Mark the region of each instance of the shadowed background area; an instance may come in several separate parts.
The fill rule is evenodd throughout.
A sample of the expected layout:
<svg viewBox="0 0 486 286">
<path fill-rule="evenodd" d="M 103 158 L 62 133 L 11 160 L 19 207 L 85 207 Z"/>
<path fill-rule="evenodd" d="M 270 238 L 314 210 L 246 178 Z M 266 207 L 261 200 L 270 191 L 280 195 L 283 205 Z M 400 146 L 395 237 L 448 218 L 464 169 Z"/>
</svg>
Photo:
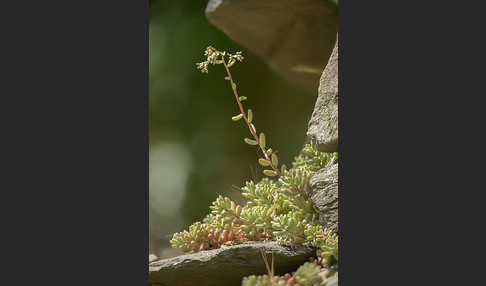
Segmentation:
<svg viewBox="0 0 486 286">
<path fill-rule="evenodd" d="M 261 169 L 257 164 L 258 153 L 256 147 L 244 144 L 243 138 L 249 136 L 248 127 L 242 122 L 234 122 L 230 119 L 239 112 L 229 83 L 224 80 L 225 73 L 222 66 L 210 66 L 208 74 L 202 74 L 194 64 L 204 60 L 203 52 L 208 45 L 230 52 L 242 51 L 246 59 L 241 63 L 237 63 L 231 70 L 241 96 L 248 96 L 245 107 L 253 110 L 256 129 L 266 134 L 268 146 L 278 151 L 280 161 L 289 166 L 302 147 L 306 137 L 307 124 L 313 109 L 317 94 L 297 87 L 275 73 L 259 58 L 235 42 L 208 22 L 204 12 L 208 0 L 182 0 L 176 1 L 150 0 L 150 11 L 149 43 L 150 51 L 150 171 L 149 175 L 150 185 L 149 220 L 150 232 L 150 252 L 162 258 L 171 257 L 181 253 L 177 250 L 171 249 L 169 241 L 173 233 L 182 231 L 195 221 L 203 218 L 209 211 L 209 205 L 220 193 L 242 203 L 243 198 L 232 186 L 242 187 L 247 180 L 262 178 Z"/>
</svg>

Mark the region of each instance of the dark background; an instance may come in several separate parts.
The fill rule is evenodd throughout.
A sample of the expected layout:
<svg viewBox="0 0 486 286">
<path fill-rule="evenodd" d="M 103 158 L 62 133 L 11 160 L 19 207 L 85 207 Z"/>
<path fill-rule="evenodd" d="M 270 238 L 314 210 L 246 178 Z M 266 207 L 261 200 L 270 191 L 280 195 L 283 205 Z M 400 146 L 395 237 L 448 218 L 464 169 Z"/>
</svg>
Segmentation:
<svg viewBox="0 0 486 286">
<path fill-rule="evenodd" d="M 208 45 L 230 52 L 242 51 L 246 59 L 232 68 L 232 73 L 239 89 L 239 95 L 248 97 L 245 107 L 253 110 L 255 127 L 267 135 L 267 145 L 278 151 L 280 160 L 288 166 L 300 150 L 306 139 L 307 124 L 312 112 L 317 94 L 300 89 L 276 74 L 258 58 L 236 43 L 209 23 L 204 14 L 207 0 L 162 1 L 152 0 L 150 6 L 149 44 L 150 50 L 149 88 L 150 108 L 150 252 L 162 257 L 169 257 L 180 253 L 169 248 L 172 234 L 183 230 L 209 212 L 209 205 L 220 193 L 241 202 L 242 198 L 231 186 L 241 187 L 248 180 L 262 177 L 257 161 L 257 149 L 244 143 L 242 139 L 250 134 L 244 122 L 232 122 L 231 117 L 239 113 L 231 88 L 224 79 L 225 73 L 222 66 L 210 66 L 208 74 L 202 74 L 194 64 L 204 60 L 203 52 Z"/>
</svg>

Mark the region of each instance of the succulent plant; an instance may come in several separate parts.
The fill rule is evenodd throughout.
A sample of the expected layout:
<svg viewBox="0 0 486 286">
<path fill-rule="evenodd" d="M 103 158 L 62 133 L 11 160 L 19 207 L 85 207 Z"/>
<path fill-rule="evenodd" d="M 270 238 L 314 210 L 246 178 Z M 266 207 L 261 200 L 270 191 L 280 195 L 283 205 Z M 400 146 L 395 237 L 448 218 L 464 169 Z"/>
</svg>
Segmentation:
<svg viewBox="0 0 486 286">
<path fill-rule="evenodd" d="M 293 276 L 273 276 L 273 274 L 247 277 L 241 283 L 246 286 L 269 285 L 318 285 L 320 265 L 325 265 L 338 260 L 338 236 L 320 225 L 318 221 L 318 213 L 309 197 L 309 181 L 319 170 L 337 161 L 337 153 L 320 152 L 313 143 L 306 144 L 299 155 L 294 160 L 290 169 L 283 165 L 279 168 L 279 160 L 275 151 L 268 147 L 265 133 L 258 134 L 253 124 L 254 114 L 252 110 L 245 111 L 242 104 L 248 98 L 238 95 L 236 85 L 230 72 L 230 67 L 243 59 L 241 52 L 233 53 L 221 52 L 209 46 L 205 51 L 206 61 L 196 64 L 203 73 L 207 73 L 209 65 L 222 64 L 227 72 L 225 79 L 229 81 L 241 113 L 232 117 L 233 121 L 245 120 L 252 138 L 245 138 L 244 142 L 258 147 L 264 156 L 257 161 L 261 166 L 269 168 L 262 171 L 266 176 L 258 182 L 248 181 L 241 189 L 242 195 L 249 200 L 243 205 L 239 205 L 228 197 L 219 196 L 210 207 L 210 212 L 202 221 L 192 224 L 188 230 L 174 234 L 171 243 L 173 247 L 188 251 L 201 251 L 241 243 L 247 241 L 274 240 L 285 245 L 308 245 L 317 248 L 317 263 L 307 263 L 301 266 Z"/>
<path fill-rule="evenodd" d="M 308 262 L 305 263 L 305 264 L 299 267 L 294 276 L 297 282 L 298 283 L 303 286 L 312 286 L 319 285 L 322 281 L 322 277 L 319 276 L 320 268 L 318 265 Z"/>
<path fill-rule="evenodd" d="M 321 268 L 318 264 L 307 262 L 298 268 L 296 272 L 291 275 L 288 273 L 282 276 L 275 276 L 270 272 L 264 275 L 253 275 L 243 278 L 241 286 L 317 286 L 321 284 L 323 280 L 321 276 L 319 275 Z"/>
<path fill-rule="evenodd" d="M 283 172 L 277 180 L 265 177 L 257 183 L 249 181 L 241 188 L 242 194 L 249 201 L 243 206 L 239 205 L 227 197 L 219 196 L 210 207 L 211 212 L 201 222 L 197 222 L 190 226 L 188 230 L 174 234 L 171 242 L 173 247 L 182 249 L 184 251 L 195 251 L 206 250 L 249 241 L 274 240 L 287 245 L 296 245 L 303 244 L 317 248 L 317 256 L 328 262 L 338 260 L 338 239 L 337 235 L 322 227 L 318 221 L 318 214 L 313 206 L 308 194 L 308 181 L 318 170 L 335 161 L 336 153 L 324 153 L 317 151 L 316 146 L 308 143 L 304 148 L 304 152 L 296 158 L 292 168 Z"/>
</svg>

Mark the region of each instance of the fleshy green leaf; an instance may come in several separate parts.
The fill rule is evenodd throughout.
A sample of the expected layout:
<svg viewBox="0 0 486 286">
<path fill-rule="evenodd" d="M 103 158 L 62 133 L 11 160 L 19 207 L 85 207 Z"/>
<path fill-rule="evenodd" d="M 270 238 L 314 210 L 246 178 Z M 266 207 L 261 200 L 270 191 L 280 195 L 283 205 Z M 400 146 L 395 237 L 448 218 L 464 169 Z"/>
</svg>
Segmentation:
<svg viewBox="0 0 486 286">
<path fill-rule="evenodd" d="M 264 149 L 266 144 L 266 140 L 265 135 L 264 133 L 260 133 L 259 140 L 259 141 L 261 148 L 263 148 Z"/>
<path fill-rule="evenodd" d="M 274 177 L 272 176 L 277 176 L 278 174 L 273 170 L 263 170 L 263 173 L 267 176 Z"/>
<path fill-rule="evenodd" d="M 240 115 L 233 116 L 232 119 L 233 121 L 237 121 L 241 119 L 242 117 L 243 119 L 243 114 L 238 114 Z"/>
<path fill-rule="evenodd" d="M 251 123 L 250 124 L 250 128 L 249 126 L 250 130 L 251 131 L 253 132 L 251 133 L 256 133 L 256 129 L 254 125 Z"/>
<path fill-rule="evenodd" d="M 271 156 L 271 160 L 273 165 L 276 167 L 278 166 L 278 158 L 276 154 L 274 152 Z"/>
<path fill-rule="evenodd" d="M 257 141 L 253 140 L 254 139 L 244 138 L 244 142 L 250 145 L 258 145 Z"/>
<path fill-rule="evenodd" d="M 271 164 L 270 161 L 267 160 L 263 158 L 259 158 L 261 159 L 258 159 L 259 164 L 265 167 L 268 166 L 272 165 Z"/>
</svg>

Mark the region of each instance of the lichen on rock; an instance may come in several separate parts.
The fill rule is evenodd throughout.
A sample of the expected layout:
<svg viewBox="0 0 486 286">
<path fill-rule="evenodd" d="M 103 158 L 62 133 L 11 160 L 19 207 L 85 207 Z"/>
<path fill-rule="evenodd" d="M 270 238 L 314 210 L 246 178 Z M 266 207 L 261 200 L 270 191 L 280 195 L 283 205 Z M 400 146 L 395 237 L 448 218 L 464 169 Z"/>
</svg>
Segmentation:
<svg viewBox="0 0 486 286">
<path fill-rule="evenodd" d="M 331 56 L 328 63 L 321 76 L 318 91 L 318 96 L 313 113 L 308 126 L 307 136 L 316 144 L 319 151 L 326 152 L 338 152 L 338 42 L 336 38 L 336 42 Z"/>
<path fill-rule="evenodd" d="M 310 193 L 312 202 L 319 212 L 319 220 L 322 226 L 338 234 L 338 205 L 339 201 L 338 194 L 338 163 L 334 163 L 322 169 L 315 175 L 314 175 L 310 181 Z"/>
</svg>

